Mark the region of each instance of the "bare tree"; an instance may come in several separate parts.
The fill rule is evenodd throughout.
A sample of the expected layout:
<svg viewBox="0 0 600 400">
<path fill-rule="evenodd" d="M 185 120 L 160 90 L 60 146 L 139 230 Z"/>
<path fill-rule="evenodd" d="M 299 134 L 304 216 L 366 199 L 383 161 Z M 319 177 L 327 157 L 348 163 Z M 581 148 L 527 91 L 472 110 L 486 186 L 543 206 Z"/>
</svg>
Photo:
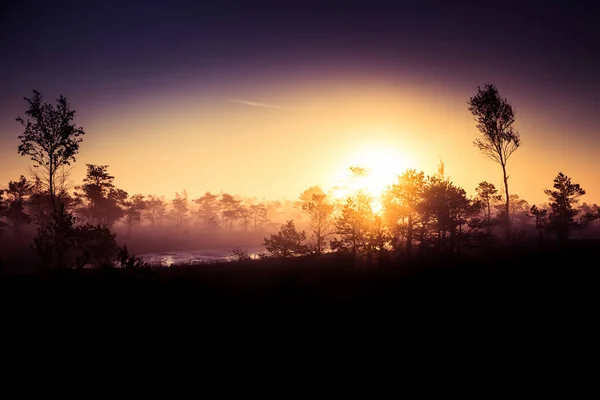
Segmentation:
<svg viewBox="0 0 600 400">
<path fill-rule="evenodd" d="M 485 84 L 483 90 L 480 86 L 476 95 L 469 99 L 469 110 L 475 118 L 478 130 L 482 133 L 482 137 L 475 140 L 474 145 L 487 157 L 501 165 L 503 174 L 506 204 L 506 213 L 505 217 L 507 232 L 510 232 L 510 204 L 507 169 L 507 161 L 520 145 L 520 134 L 511 126 L 515 121 L 515 111 L 507 100 L 500 97 L 498 90 L 493 84 Z"/>
</svg>

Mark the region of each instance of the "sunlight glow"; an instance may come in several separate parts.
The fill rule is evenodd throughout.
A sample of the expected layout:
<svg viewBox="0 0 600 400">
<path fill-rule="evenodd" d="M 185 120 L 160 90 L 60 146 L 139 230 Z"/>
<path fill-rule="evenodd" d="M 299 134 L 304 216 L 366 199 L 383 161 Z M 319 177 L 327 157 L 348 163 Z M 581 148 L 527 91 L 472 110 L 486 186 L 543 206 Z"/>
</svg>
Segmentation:
<svg viewBox="0 0 600 400">
<path fill-rule="evenodd" d="M 373 197 L 371 206 L 374 212 L 378 214 L 382 209 L 381 197 L 387 187 L 396 181 L 398 175 L 402 174 L 407 169 L 412 168 L 410 160 L 399 151 L 393 147 L 382 144 L 375 143 L 368 146 L 363 146 L 358 150 L 350 154 L 342 177 L 335 186 L 331 189 L 330 193 L 333 198 L 339 201 L 345 201 L 346 198 L 353 195 L 360 190 Z M 364 174 L 353 174 L 350 168 L 353 166 L 359 167 L 364 169 Z"/>
</svg>

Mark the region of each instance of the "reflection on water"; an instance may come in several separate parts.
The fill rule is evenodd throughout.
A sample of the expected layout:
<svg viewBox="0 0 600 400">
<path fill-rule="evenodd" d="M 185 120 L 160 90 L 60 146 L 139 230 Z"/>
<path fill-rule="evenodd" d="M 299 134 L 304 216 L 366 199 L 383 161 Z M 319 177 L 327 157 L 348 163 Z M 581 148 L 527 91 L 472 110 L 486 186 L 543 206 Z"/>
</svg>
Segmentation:
<svg viewBox="0 0 600 400">
<path fill-rule="evenodd" d="M 232 255 L 232 249 L 206 249 L 194 251 L 179 251 L 141 254 L 145 261 L 152 265 L 169 267 L 175 265 L 188 265 L 218 262 L 229 262 L 236 259 Z M 245 248 L 252 259 L 258 258 L 260 253 L 265 253 L 265 248 Z"/>
</svg>

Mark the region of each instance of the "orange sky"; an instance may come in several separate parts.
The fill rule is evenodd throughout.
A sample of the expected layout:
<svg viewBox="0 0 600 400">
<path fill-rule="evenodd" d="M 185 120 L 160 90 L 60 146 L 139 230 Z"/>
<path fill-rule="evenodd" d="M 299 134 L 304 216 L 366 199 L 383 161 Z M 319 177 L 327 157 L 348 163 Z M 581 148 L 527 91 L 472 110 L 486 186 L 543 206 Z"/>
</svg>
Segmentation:
<svg viewBox="0 0 600 400">
<path fill-rule="evenodd" d="M 164 195 L 168 198 L 185 188 L 193 199 L 207 191 L 225 191 L 246 196 L 271 199 L 293 199 L 309 186 L 320 185 L 326 190 L 344 176 L 348 165 L 364 161 L 383 159 L 393 162 L 389 173 L 400 173 L 407 167 L 434 173 L 440 160 L 445 163 L 446 175 L 472 195 L 478 182 L 486 180 L 500 188 L 502 175 L 498 165 L 480 155 L 471 142 L 479 135 L 466 103 L 477 87 L 443 88 L 432 84 L 425 86 L 411 82 L 402 84 L 357 80 L 350 83 L 322 82 L 270 85 L 252 93 L 211 94 L 182 89 L 158 95 L 124 101 L 117 105 L 81 110 L 75 98 L 68 97 L 77 113 L 76 122 L 84 127 L 86 133 L 72 175 L 74 181 L 79 184 L 85 172 L 85 163 L 108 164 L 116 185 L 131 193 Z M 573 142 L 570 115 L 545 112 L 543 101 L 536 102 L 528 93 L 498 84 L 501 95 L 509 99 L 517 111 L 516 127 L 522 134 L 522 146 L 509 161 L 510 191 L 533 203 L 546 202 L 543 189 L 551 187 L 553 177 L 561 170 L 588 192 L 583 201 L 600 202 L 600 186 L 593 166 L 597 160 L 598 139 Z M 0 149 L 0 188 L 27 171 L 28 160 L 16 152 L 21 128 L 17 122 L 9 126 L 10 133 Z M 46 99 L 54 99 L 59 93 L 47 93 Z"/>
</svg>

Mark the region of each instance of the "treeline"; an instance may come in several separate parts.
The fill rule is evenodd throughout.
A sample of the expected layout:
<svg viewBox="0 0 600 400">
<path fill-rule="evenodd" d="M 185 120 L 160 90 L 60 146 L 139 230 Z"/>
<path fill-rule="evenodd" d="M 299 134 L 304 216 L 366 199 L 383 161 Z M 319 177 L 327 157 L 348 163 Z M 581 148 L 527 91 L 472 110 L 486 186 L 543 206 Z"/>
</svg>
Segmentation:
<svg viewBox="0 0 600 400">
<path fill-rule="evenodd" d="M 427 176 L 422 172 L 410 170 L 399 176 L 397 182 L 389 186 L 380 199 L 383 209 L 378 213 L 373 211 L 373 198 L 362 191 L 358 191 L 346 199 L 342 206 L 336 206 L 334 200 L 317 188 L 311 188 L 300 196 L 300 205 L 309 217 L 309 236 L 303 231 L 297 231 L 293 221 L 288 221 L 276 235 L 271 235 L 264 243 L 268 251 L 282 257 L 329 250 L 347 254 L 355 258 L 363 255 L 372 260 L 380 260 L 392 254 L 404 253 L 410 255 L 416 250 L 420 252 L 460 252 L 461 248 L 490 242 L 499 237 L 517 242 L 536 230 L 541 240 L 551 235 L 562 241 L 567 240 L 574 230 L 585 228 L 600 217 L 600 208 L 596 205 L 583 204 L 577 207 L 578 199 L 586 193 L 580 186 L 560 172 L 554 181 L 554 188 L 545 191 L 551 200 L 547 206 L 531 206 L 517 195 L 511 195 L 509 212 L 506 216 L 506 204 L 493 184 L 482 182 L 477 186 L 475 196 L 467 196 L 466 191 L 445 178 L 442 165 L 435 176 Z M 507 219 L 512 227 L 509 232 L 506 226 Z"/>
<path fill-rule="evenodd" d="M 444 176 L 443 163 L 435 175 L 427 176 L 422 172 L 407 170 L 377 199 L 360 190 L 341 200 L 315 186 L 303 192 L 296 202 L 262 202 L 225 193 L 206 193 L 199 198 L 190 200 L 185 190 L 168 202 L 164 198 L 153 195 L 130 194 L 116 186 L 107 165 L 88 164 L 85 178 L 77 186 L 71 182 L 68 168 L 76 159 L 84 130 L 73 123 L 75 113 L 62 95 L 55 106 L 44 102 L 41 93 L 35 91 L 24 117 L 17 118 L 24 128 L 18 151 L 33 162 L 32 179 L 22 176 L 0 192 L 0 232 L 11 231 L 18 236 L 24 227 L 35 223 L 36 233 L 31 246 L 45 268 L 82 268 L 86 266 L 136 268 L 144 265 L 143 260 L 129 255 L 126 245 L 118 248 L 113 226 L 120 222 L 126 227 L 126 237 L 131 238 L 134 228 L 145 222 L 146 226 L 161 227 L 167 224 L 179 229 L 194 226 L 207 230 L 272 232 L 278 227 L 283 216 L 292 216 L 278 231 L 263 240 L 269 256 L 284 257 L 333 251 L 356 258 L 364 256 L 371 260 L 380 260 L 402 252 L 410 255 L 416 252 L 459 253 L 463 247 L 489 242 L 495 238 L 517 241 L 534 227 L 541 241 L 552 235 L 562 242 L 567 241 L 573 230 L 585 227 L 600 217 L 598 205 L 577 204 L 586 191 L 564 174 L 558 173 L 552 188 L 544 192 L 550 197 L 547 205 L 531 205 L 508 190 L 507 161 L 520 145 L 520 135 L 513 129 L 514 111 L 506 99 L 502 99 L 494 85 L 485 85 L 469 100 L 469 108 L 482 135 L 473 142 L 480 151 L 502 167 L 503 193 L 491 183 L 481 181 L 472 197 Z M 356 178 L 368 173 L 364 168 L 349 167 Z M 248 255 L 237 248 L 235 255 L 242 260 Z"/>
<path fill-rule="evenodd" d="M 168 225 L 178 228 L 187 228 L 193 226 L 213 230 L 224 228 L 228 230 L 266 230 L 273 227 L 273 220 L 278 221 L 285 218 L 281 216 L 294 206 L 280 201 L 260 201 L 227 193 L 215 193 L 207 192 L 199 198 L 190 200 L 185 189 L 180 193 L 175 193 L 174 199 L 167 201 L 163 196 L 138 194 L 130 195 L 124 190 L 114 186 L 114 176 L 110 175 L 107 165 L 86 164 L 87 172 L 82 184 L 75 186 L 74 191 L 60 190 L 57 195 L 61 204 L 82 223 L 105 225 L 111 229 L 118 223 L 125 225 L 127 237 L 131 237 L 134 227 L 144 224 L 151 227 L 163 227 Z M 0 216 L 4 221 L 3 227 L 19 235 L 24 226 L 40 219 L 40 216 L 50 214 L 52 209 L 50 196 L 37 177 L 33 182 L 22 176 L 18 180 L 8 182 L 8 188 L 0 192 L 5 198 L 2 202 L 2 212 Z"/>
</svg>

